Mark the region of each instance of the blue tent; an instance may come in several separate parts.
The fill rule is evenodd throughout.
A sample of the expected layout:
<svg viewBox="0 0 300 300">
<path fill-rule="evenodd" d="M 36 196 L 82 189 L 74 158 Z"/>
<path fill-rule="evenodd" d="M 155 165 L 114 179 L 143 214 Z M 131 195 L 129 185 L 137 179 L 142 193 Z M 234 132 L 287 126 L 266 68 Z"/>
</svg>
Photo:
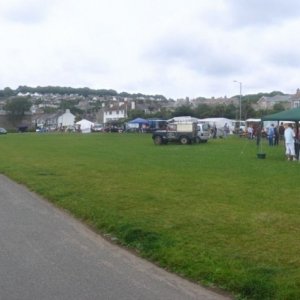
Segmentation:
<svg viewBox="0 0 300 300">
<path fill-rule="evenodd" d="M 127 123 L 134 124 L 145 125 L 149 125 L 149 121 L 146 120 L 141 118 L 137 118 Z"/>
</svg>

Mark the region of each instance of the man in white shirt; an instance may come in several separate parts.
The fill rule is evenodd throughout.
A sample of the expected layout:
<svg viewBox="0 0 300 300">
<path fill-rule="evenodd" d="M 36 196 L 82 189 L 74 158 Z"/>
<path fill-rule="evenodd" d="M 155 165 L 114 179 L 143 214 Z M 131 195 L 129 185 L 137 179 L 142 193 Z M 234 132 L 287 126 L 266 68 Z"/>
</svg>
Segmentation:
<svg viewBox="0 0 300 300">
<path fill-rule="evenodd" d="M 295 155 L 295 134 L 291 124 L 289 122 L 288 126 L 286 123 L 285 125 L 285 129 L 284 134 L 286 150 L 286 155 L 289 161 L 290 160 L 296 160 Z"/>
</svg>

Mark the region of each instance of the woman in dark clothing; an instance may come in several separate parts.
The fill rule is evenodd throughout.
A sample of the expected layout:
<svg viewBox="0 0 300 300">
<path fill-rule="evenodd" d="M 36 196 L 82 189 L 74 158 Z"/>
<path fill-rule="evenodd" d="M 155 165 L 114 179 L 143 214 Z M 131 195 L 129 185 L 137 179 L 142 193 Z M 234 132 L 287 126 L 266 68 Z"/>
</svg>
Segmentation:
<svg viewBox="0 0 300 300">
<path fill-rule="evenodd" d="M 274 127 L 274 145 L 278 145 L 279 143 L 279 132 L 277 127 L 278 126 Z"/>
</svg>

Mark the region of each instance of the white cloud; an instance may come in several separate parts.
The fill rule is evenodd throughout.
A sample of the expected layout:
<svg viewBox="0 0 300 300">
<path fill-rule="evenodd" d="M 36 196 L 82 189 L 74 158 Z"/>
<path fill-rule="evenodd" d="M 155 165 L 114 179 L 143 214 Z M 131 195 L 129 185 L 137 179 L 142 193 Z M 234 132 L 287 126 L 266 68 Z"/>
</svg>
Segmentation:
<svg viewBox="0 0 300 300">
<path fill-rule="evenodd" d="M 228 6 L 231 11 L 232 21 L 233 26 L 248 26 L 255 27 L 279 25 L 290 20 L 299 18 L 300 1 L 294 0 L 289 0 L 285 1 L 279 0 L 250 0 L 252 1 L 244 0 L 228 0 Z"/>
<path fill-rule="evenodd" d="M 15 0 L 7 1 L 5 0 L 0 2 L 0 11 L 2 18 L 9 22 L 13 22 L 26 25 L 30 25 L 37 24 L 43 21 L 47 16 L 56 2 L 57 0 L 50 1 L 30 0 L 25 1 L 19 0 Z"/>
<path fill-rule="evenodd" d="M 167 97 L 226 96 L 237 94 L 238 88 L 233 80 L 243 81 L 244 93 L 249 93 L 279 90 L 292 93 L 298 88 L 297 77 L 299 61 L 298 40 L 300 25 L 297 18 L 300 4 L 296 1 L 220 0 L 163 0 L 79 0 L 75 1 L 67 0 L 1 0 L 0 5 L 0 38 L 1 42 L 0 53 L 1 64 L 0 73 L 0 89 L 8 86 L 15 88 L 20 85 L 41 86 L 52 85 L 99 88 L 111 88 L 119 91 L 163 94 Z"/>
</svg>

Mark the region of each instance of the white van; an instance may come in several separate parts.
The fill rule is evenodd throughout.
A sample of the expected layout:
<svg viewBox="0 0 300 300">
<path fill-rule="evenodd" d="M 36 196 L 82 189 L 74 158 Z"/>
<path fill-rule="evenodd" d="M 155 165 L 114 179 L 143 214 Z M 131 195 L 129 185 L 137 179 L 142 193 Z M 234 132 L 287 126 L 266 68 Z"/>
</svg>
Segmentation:
<svg viewBox="0 0 300 300">
<path fill-rule="evenodd" d="M 197 142 L 206 143 L 210 137 L 209 123 L 197 123 Z"/>
</svg>

